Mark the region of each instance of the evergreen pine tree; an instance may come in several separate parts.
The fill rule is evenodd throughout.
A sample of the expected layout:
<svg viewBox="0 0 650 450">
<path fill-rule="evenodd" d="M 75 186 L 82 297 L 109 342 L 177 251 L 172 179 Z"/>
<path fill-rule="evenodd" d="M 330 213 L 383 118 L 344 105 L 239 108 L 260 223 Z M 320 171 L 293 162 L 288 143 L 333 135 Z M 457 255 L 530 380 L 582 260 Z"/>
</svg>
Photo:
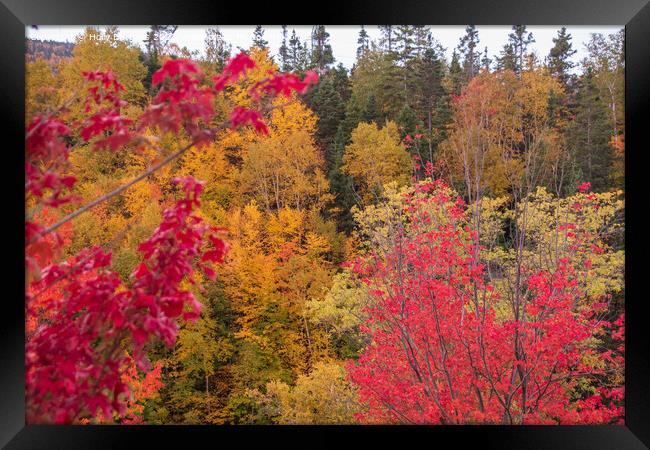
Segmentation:
<svg viewBox="0 0 650 450">
<path fill-rule="evenodd" d="M 514 48 L 512 44 L 508 43 L 503 48 L 500 54 L 497 58 L 496 66 L 498 70 L 510 70 L 516 73 L 518 73 L 517 57 Z"/>
<path fill-rule="evenodd" d="M 289 66 L 289 50 L 287 44 L 287 26 L 282 24 L 282 39 L 280 49 L 279 48 L 280 67 L 283 72 L 286 72 L 291 70 Z"/>
<path fill-rule="evenodd" d="M 395 28 L 394 49 L 397 53 L 397 60 L 403 65 L 416 54 L 416 30 L 414 26 L 406 25 L 400 25 Z"/>
<path fill-rule="evenodd" d="M 509 43 L 512 47 L 515 59 L 515 68 L 514 70 L 516 74 L 520 75 L 525 66 L 527 51 L 529 45 L 535 42 L 532 33 L 526 31 L 526 25 L 514 25 L 512 28 L 513 32 L 509 34 Z"/>
<path fill-rule="evenodd" d="M 415 112 L 408 104 L 405 104 L 403 108 L 400 111 L 396 119 L 396 121 L 401 132 L 401 137 L 404 138 L 408 134 L 413 135 L 416 131 L 416 127 L 421 125 Z"/>
<path fill-rule="evenodd" d="M 363 25 L 362 24 L 358 39 L 357 41 L 358 45 L 356 55 L 357 53 L 357 59 L 361 57 L 369 48 L 369 38 L 368 34 Z"/>
<path fill-rule="evenodd" d="M 256 25 L 253 35 L 253 47 L 263 49 L 268 47 L 268 43 L 269 42 L 264 39 L 264 30 L 261 25 Z"/>
<path fill-rule="evenodd" d="M 579 81 L 576 114 L 569 131 L 568 141 L 571 147 L 575 162 L 576 168 L 578 170 L 575 182 L 591 181 L 594 191 L 603 190 L 609 187 L 609 177 L 611 172 L 614 154 L 610 143 L 611 131 L 607 103 L 601 97 L 591 69 L 587 69 Z"/>
<path fill-rule="evenodd" d="M 576 65 L 571 61 L 571 57 L 576 53 L 576 50 L 572 48 L 571 35 L 566 32 L 566 28 L 562 27 L 558 32 L 557 37 L 553 38 L 554 45 L 549 52 L 547 63 L 550 73 L 555 77 L 567 88 L 571 78 L 570 70 Z"/>
<path fill-rule="evenodd" d="M 333 160 L 333 143 L 339 124 L 343 119 L 345 115 L 345 105 L 337 89 L 337 81 L 333 71 L 322 78 L 306 103 L 314 112 L 318 118 L 316 136 L 316 141 L 322 150 L 329 167 Z"/>
<path fill-rule="evenodd" d="M 448 76 L 449 78 L 449 83 L 451 88 L 450 93 L 454 95 L 460 95 L 462 88 L 463 69 L 462 68 L 459 59 L 459 55 L 455 49 L 452 54 L 452 58 L 450 64 Z"/>
<path fill-rule="evenodd" d="M 335 61 L 334 60 L 331 46 L 329 42 L 329 34 L 326 30 L 324 25 L 315 25 L 312 29 L 311 42 L 312 40 L 311 59 L 311 66 L 316 68 L 321 72 Z"/>
<path fill-rule="evenodd" d="M 299 72 L 306 70 L 309 64 L 309 51 L 306 44 L 301 42 L 294 28 L 289 42 L 287 70 Z"/>
<path fill-rule="evenodd" d="M 425 137 L 421 142 L 423 147 L 426 147 L 424 154 L 419 155 L 426 161 L 432 160 L 437 146 L 441 141 L 441 132 L 443 131 L 445 122 L 438 124 L 439 108 L 448 100 L 443 85 L 445 65 L 444 60 L 444 51 L 439 45 L 435 48 L 431 42 L 421 58 L 417 58 L 413 68 L 413 83 L 412 88 L 414 92 L 412 106 L 418 119 L 417 123 L 422 125 L 421 131 Z M 416 131 L 410 128 L 410 132 Z"/>
<path fill-rule="evenodd" d="M 481 59 L 481 67 L 489 73 L 490 69 L 492 62 L 488 55 L 488 47 L 486 46 L 484 50 L 483 55 Z"/>
<path fill-rule="evenodd" d="M 478 74 L 480 67 L 480 54 L 478 50 L 479 38 L 475 25 L 471 25 L 466 28 L 466 33 L 460 40 L 458 49 L 463 58 L 462 66 L 464 74 L 465 82 L 469 82 L 472 78 Z"/>
<path fill-rule="evenodd" d="M 414 44 L 413 44 L 415 55 L 422 56 L 425 50 L 428 48 L 432 41 L 432 37 L 430 28 L 426 26 L 422 25 L 413 25 L 414 40 Z"/>
<path fill-rule="evenodd" d="M 381 48 L 386 51 L 390 52 L 394 51 L 394 47 L 395 31 L 394 26 L 390 25 L 379 25 L 379 29 L 381 33 L 380 44 Z"/>
<path fill-rule="evenodd" d="M 144 41 L 145 45 L 144 63 L 147 70 L 147 75 L 144 81 L 144 89 L 151 90 L 151 79 L 153 75 L 161 66 L 160 59 L 165 48 L 178 27 L 177 25 L 151 25 Z"/>
<path fill-rule="evenodd" d="M 371 94 L 368 98 L 366 103 L 364 107 L 361 112 L 360 119 L 361 122 L 371 122 L 382 123 L 382 115 L 378 107 L 377 102 L 375 96 Z"/>
<path fill-rule="evenodd" d="M 351 133 L 358 125 L 363 120 L 362 117 L 368 118 L 372 115 L 371 106 L 361 107 L 356 99 L 350 99 L 346 106 L 345 117 L 339 124 L 332 147 L 332 153 L 328 176 L 330 183 L 330 187 L 335 196 L 333 204 L 337 223 L 340 231 L 350 232 L 354 226 L 354 221 L 350 211 L 351 207 L 356 204 L 356 199 L 351 178 L 346 173 L 341 170 L 343 163 L 343 156 L 345 148 L 351 141 Z"/>
<path fill-rule="evenodd" d="M 335 67 L 333 68 L 327 73 L 332 77 L 335 88 L 339 94 L 344 104 L 347 103 L 351 96 L 350 81 L 348 74 L 348 70 L 344 67 L 342 63 L 340 63 Z"/>
</svg>

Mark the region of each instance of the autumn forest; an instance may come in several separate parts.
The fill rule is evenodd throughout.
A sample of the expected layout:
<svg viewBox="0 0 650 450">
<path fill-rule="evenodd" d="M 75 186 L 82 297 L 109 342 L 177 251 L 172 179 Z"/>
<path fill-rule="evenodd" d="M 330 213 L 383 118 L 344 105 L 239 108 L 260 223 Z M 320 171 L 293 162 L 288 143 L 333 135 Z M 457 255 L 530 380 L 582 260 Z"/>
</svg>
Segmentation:
<svg viewBox="0 0 650 450">
<path fill-rule="evenodd" d="M 106 424 L 621 424 L 624 416 L 624 32 L 591 35 L 580 62 L 574 57 L 577 45 L 564 27 L 557 30 L 549 54 L 533 52 L 534 35 L 523 25 L 513 26 L 498 55 L 489 55 L 475 26 L 468 26 L 450 55 L 436 39 L 436 27 L 379 25 L 381 38 L 371 39 L 365 27 L 357 27 L 356 60 L 350 69 L 337 62 L 327 26 L 313 26 L 309 41 L 287 26 L 256 26 L 250 48 L 233 48 L 218 27 L 207 28 L 202 52 L 176 44 L 177 25 L 151 26 L 143 43 L 122 38 L 119 27 L 86 28 L 73 44 L 26 40 L 25 216 L 26 287 L 26 403 L 28 423 Z M 269 47 L 270 34 L 282 37 L 279 49 Z"/>
</svg>

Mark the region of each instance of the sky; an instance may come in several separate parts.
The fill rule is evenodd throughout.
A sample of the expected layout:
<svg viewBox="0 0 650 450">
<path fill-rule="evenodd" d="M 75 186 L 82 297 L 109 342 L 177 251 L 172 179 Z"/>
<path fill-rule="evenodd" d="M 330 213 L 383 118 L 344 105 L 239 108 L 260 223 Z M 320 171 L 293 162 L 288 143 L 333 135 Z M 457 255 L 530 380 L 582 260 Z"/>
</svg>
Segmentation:
<svg viewBox="0 0 650 450">
<path fill-rule="evenodd" d="M 358 34 L 361 26 L 325 26 L 330 35 L 330 41 L 337 64 L 341 63 L 349 70 L 355 62 Z M 476 26 L 479 34 L 481 53 L 487 45 L 489 57 L 493 59 L 498 55 L 506 42 L 512 26 Z M 578 51 L 573 57 L 574 62 L 580 62 L 586 55 L 585 44 L 589 39 L 591 33 L 613 34 L 624 26 L 566 26 L 567 30 L 572 36 L 573 48 Z M 39 26 L 38 29 L 26 28 L 27 37 L 34 39 L 74 42 L 76 36 L 83 32 L 84 26 Z M 205 30 L 210 26 L 186 26 L 180 25 L 171 40 L 180 46 L 203 53 Z M 452 53 L 465 33 L 465 26 L 431 26 L 432 35 L 446 50 L 447 59 L 451 58 Z M 562 25 L 554 26 L 530 26 L 526 29 L 532 33 L 535 40 L 531 47 L 542 61 L 553 45 L 552 39 Z M 227 42 L 233 45 L 233 49 L 250 47 L 255 26 L 228 26 L 218 26 Z M 119 36 L 143 47 L 143 41 L 149 26 L 121 26 Z M 268 42 L 273 55 L 277 54 L 281 41 L 281 27 L 277 25 L 264 26 L 264 37 Z M 296 26 L 288 25 L 288 36 L 294 28 L 302 40 L 309 42 L 311 26 L 300 25 Z M 365 26 L 371 40 L 378 40 L 380 33 L 377 26 Z"/>
</svg>

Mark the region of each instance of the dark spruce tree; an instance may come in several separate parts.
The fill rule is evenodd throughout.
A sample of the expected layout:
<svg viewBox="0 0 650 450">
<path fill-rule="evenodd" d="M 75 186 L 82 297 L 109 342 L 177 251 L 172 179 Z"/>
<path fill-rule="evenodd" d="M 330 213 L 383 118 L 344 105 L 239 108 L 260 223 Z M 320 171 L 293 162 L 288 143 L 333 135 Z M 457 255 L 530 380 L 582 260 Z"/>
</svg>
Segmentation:
<svg viewBox="0 0 650 450">
<path fill-rule="evenodd" d="M 363 56 L 363 55 L 369 48 L 369 42 L 370 44 L 369 35 L 362 24 L 357 42 L 358 46 L 356 51 L 357 59 Z"/>
<path fill-rule="evenodd" d="M 496 57 L 496 66 L 497 70 L 510 70 L 516 73 L 518 72 L 517 64 L 517 60 L 514 48 L 511 43 L 507 43 L 503 48 L 499 56 Z"/>
<path fill-rule="evenodd" d="M 416 129 L 422 125 L 418 118 L 418 117 L 413 108 L 407 104 L 405 104 L 396 117 L 396 121 L 398 126 L 400 130 L 401 138 L 404 138 L 407 134 L 412 136 L 416 133 Z"/>
<path fill-rule="evenodd" d="M 378 106 L 375 96 L 371 94 L 368 97 L 364 107 L 361 111 L 360 122 L 374 122 L 380 124 L 382 124 L 384 120 L 383 119 L 382 114 Z"/>
<path fill-rule="evenodd" d="M 381 34 L 380 41 L 379 43 L 381 48 L 386 51 L 390 52 L 394 51 L 395 33 L 395 27 L 392 25 L 379 25 L 379 29 Z"/>
<path fill-rule="evenodd" d="M 421 57 L 426 49 L 431 45 L 432 40 L 432 36 L 430 28 L 426 26 L 422 25 L 413 25 L 414 33 L 414 51 L 417 56 Z"/>
<path fill-rule="evenodd" d="M 490 72 L 492 61 L 492 60 L 488 55 L 488 48 L 487 45 L 484 49 L 483 55 L 481 59 L 481 66 L 486 72 Z"/>
<path fill-rule="evenodd" d="M 394 49 L 397 53 L 397 61 L 402 65 L 415 56 L 417 48 L 416 43 L 416 27 L 409 25 L 400 25 L 395 28 Z"/>
<path fill-rule="evenodd" d="M 328 73 L 329 75 L 333 77 L 335 86 L 337 91 L 341 97 L 344 104 L 350 99 L 351 91 L 349 75 L 348 76 L 348 71 L 341 62 L 336 67 L 332 68 Z"/>
<path fill-rule="evenodd" d="M 420 26 L 400 25 L 396 27 L 395 40 L 395 51 L 394 55 L 396 66 L 395 74 L 401 81 L 401 91 L 399 95 L 401 98 L 401 104 L 397 104 L 393 109 L 396 120 L 399 115 L 405 117 L 405 108 L 410 109 L 413 102 L 413 93 L 411 86 L 413 83 L 413 73 L 412 66 L 415 64 L 421 50 L 421 47 L 425 45 L 421 41 L 426 34 L 427 28 Z M 393 56 L 389 51 L 388 55 Z"/>
<path fill-rule="evenodd" d="M 264 30 L 262 26 L 260 25 L 256 25 L 253 35 L 253 47 L 255 47 L 261 49 L 268 48 L 268 43 L 269 42 L 264 39 Z"/>
<path fill-rule="evenodd" d="M 287 71 L 303 72 L 309 67 L 309 52 L 306 43 L 301 42 L 294 28 L 289 41 Z"/>
<path fill-rule="evenodd" d="M 434 161 L 434 157 L 438 145 L 445 137 L 444 132 L 448 119 L 449 99 L 444 89 L 443 82 L 445 71 L 444 51 L 439 45 L 434 46 L 431 42 L 422 57 L 417 59 L 413 67 L 414 83 L 412 88 L 414 92 L 413 99 L 413 107 L 418 119 L 416 125 L 420 125 L 420 128 L 411 130 L 412 133 L 418 132 L 424 136 L 419 142 L 419 152 L 423 162 Z"/>
<path fill-rule="evenodd" d="M 509 34 L 509 43 L 512 47 L 512 50 L 514 54 L 514 72 L 520 76 L 522 71 L 524 68 L 524 64 L 526 60 L 527 52 L 529 45 L 535 42 L 532 33 L 526 31 L 526 25 L 514 25 L 512 28 L 513 32 Z"/>
<path fill-rule="evenodd" d="M 334 63 L 334 59 L 331 45 L 329 42 L 329 34 L 326 30 L 324 25 L 316 25 L 312 28 L 311 41 L 312 48 L 311 51 L 311 66 L 322 72 L 332 64 Z"/>
<path fill-rule="evenodd" d="M 549 100 L 549 106 L 556 109 L 559 114 L 554 115 L 554 123 L 552 124 L 564 137 L 566 142 L 571 145 L 573 137 L 571 135 L 572 118 L 582 111 L 578 110 L 577 101 L 576 76 L 570 73 L 571 69 L 576 65 L 571 61 L 571 57 L 577 52 L 572 48 L 571 35 L 566 32 L 566 28 L 562 27 L 553 39 L 554 45 L 551 49 L 546 60 L 546 65 L 550 73 L 563 87 L 562 92 L 552 94 Z"/>
<path fill-rule="evenodd" d="M 151 93 L 151 80 L 153 73 L 157 71 L 161 66 L 160 59 L 165 48 L 178 27 L 177 25 L 151 25 L 144 41 L 145 45 L 145 52 L 143 56 L 143 60 L 144 64 L 147 69 L 147 74 L 143 84 L 145 88 Z"/>
<path fill-rule="evenodd" d="M 551 74 L 568 90 L 572 76 L 570 71 L 576 65 L 570 60 L 577 51 L 572 48 L 571 35 L 567 33 L 566 27 L 562 27 L 558 32 L 557 36 L 553 40 L 554 45 L 550 50 L 547 61 L 547 65 Z"/>
<path fill-rule="evenodd" d="M 338 81 L 335 74 L 335 69 L 322 77 L 311 95 L 304 100 L 316 115 L 318 119 L 317 123 L 316 140 L 319 147 L 323 151 L 325 160 L 330 168 L 334 159 L 333 150 L 334 139 L 340 122 L 344 119 L 345 113 L 345 104 L 341 96 L 337 85 Z"/>
<path fill-rule="evenodd" d="M 460 63 L 458 52 L 454 49 L 452 56 L 447 77 L 448 75 L 450 90 L 450 94 L 455 95 L 460 95 L 462 90 L 463 82 L 463 71 L 462 67 Z"/>
<path fill-rule="evenodd" d="M 282 24 L 282 38 L 281 45 L 279 49 L 280 68 L 284 72 L 290 71 L 291 69 L 289 66 L 289 49 L 287 45 L 287 26 Z"/>
<path fill-rule="evenodd" d="M 611 129 L 607 103 L 600 95 L 599 90 L 595 83 L 593 71 L 589 67 L 578 82 L 578 91 L 575 117 L 569 129 L 568 140 L 575 164 L 574 179 L 574 184 L 579 182 L 590 181 L 594 190 L 599 191 L 607 189 L 610 185 L 610 177 L 614 156 L 614 149 L 610 143 Z"/>
<path fill-rule="evenodd" d="M 360 99 L 352 96 L 347 103 L 344 118 L 339 124 L 332 146 L 331 159 L 329 166 L 328 176 L 331 190 L 335 197 L 331 209 L 333 217 L 336 219 L 339 230 L 348 234 L 354 229 L 354 221 L 350 211 L 351 207 L 358 203 L 350 177 L 341 170 L 345 148 L 351 141 L 351 134 L 360 122 L 377 122 L 380 116 L 373 95 L 366 99 Z"/>
<path fill-rule="evenodd" d="M 474 25 L 469 25 L 465 31 L 465 35 L 461 38 L 457 49 L 462 57 L 462 64 L 464 75 L 465 83 L 468 83 L 479 72 L 481 63 L 480 58 L 480 53 L 478 49 L 479 40 L 478 33 Z"/>
</svg>

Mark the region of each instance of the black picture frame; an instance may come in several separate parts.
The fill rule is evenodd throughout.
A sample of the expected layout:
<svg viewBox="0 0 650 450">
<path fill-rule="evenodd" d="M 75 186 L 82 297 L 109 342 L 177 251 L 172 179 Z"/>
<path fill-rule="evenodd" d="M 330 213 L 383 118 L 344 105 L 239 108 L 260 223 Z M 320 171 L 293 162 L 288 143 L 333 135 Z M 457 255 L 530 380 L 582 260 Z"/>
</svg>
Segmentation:
<svg viewBox="0 0 650 450">
<path fill-rule="evenodd" d="M 426 3 L 420 0 L 335 2 L 327 0 L 316 2 L 277 1 L 258 6 L 247 2 L 216 3 L 203 0 L 176 2 L 169 0 L 144 0 L 134 3 L 124 0 L 49 1 L 45 0 L 0 0 L 0 91 L 3 104 L 0 113 L 5 129 L 2 139 L 3 159 L 1 203 L 7 228 L 3 235 L 5 269 L 0 314 L 0 364 L 2 368 L 0 383 L 0 443 L 7 449 L 76 448 L 123 448 L 195 445 L 198 438 L 212 446 L 224 446 L 226 437 L 241 446 L 251 443 L 253 438 L 266 440 L 262 445 L 275 444 L 305 448 L 341 445 L 352 436 L 386 445 L 414 445 L 457 447 L 472 443 L 480 448 L 573 449 L 641 449 L 650 447 L 650 326 L 644 323 L 648 318 L 646 261 L 650 250 L 646 216 L 650 206 L 643 156 L 648 140 L 650 97 L 650 5 L 647 0 L 488 0 L 445 0 Z M 24 308 L 20 298 L 24 298 L 24 256 L 24 248 L 18 237 L 23 233 L 24 175 L 24 115 L 25 25 L 44 25 L 119 24 L 123 25 L 174 24 L 233 24 L 253 23 L 316 23 L 337 24 L 370 23 L 461 25 L 625 25 L 626 76 L 625 80 L 626 152 L 626 397 L 625 425 L 611 426 L 465 426 L 279 427 L 151 426 L 129 427 L 107 426 L 26 426 L 24 394 Z"/>
</svg>

